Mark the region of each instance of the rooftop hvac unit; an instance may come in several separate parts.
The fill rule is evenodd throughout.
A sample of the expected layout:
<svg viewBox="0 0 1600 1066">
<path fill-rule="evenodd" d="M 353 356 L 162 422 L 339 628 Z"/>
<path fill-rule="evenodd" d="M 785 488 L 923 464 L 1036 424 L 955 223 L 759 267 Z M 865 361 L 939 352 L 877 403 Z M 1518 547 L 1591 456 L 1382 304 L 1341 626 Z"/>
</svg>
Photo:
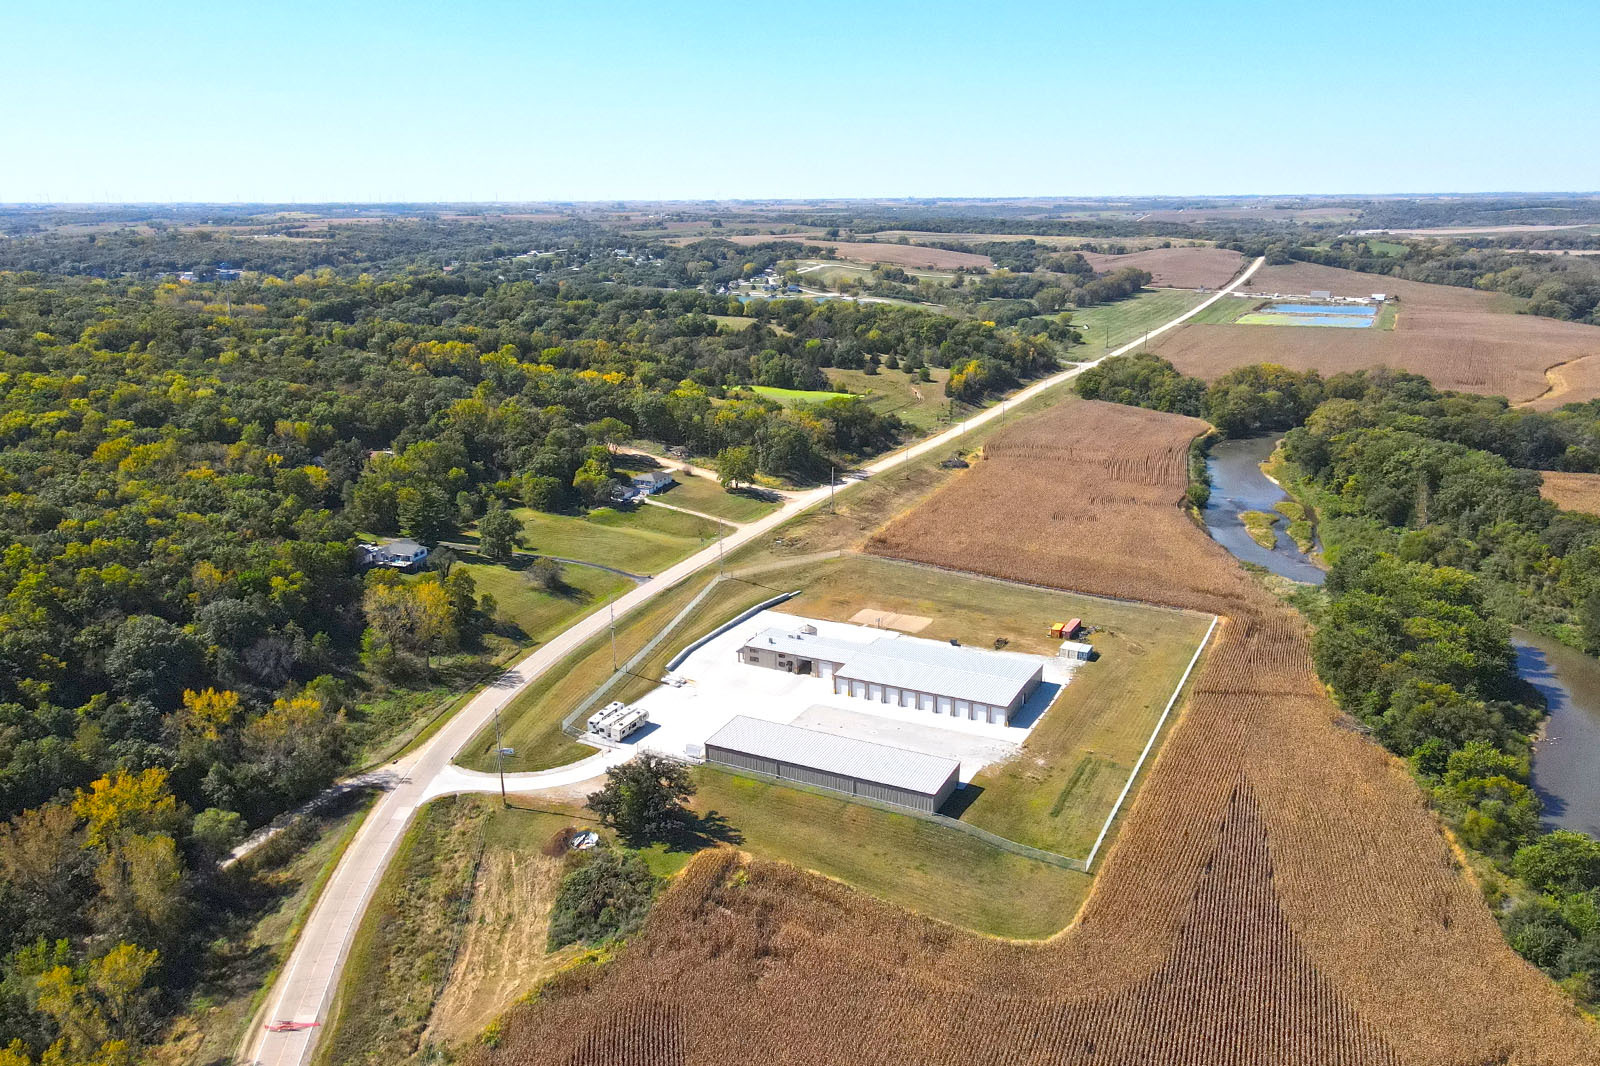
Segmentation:
<svg viewBox="0 0 1600 1066">
<path fill-rule="evenodd" d="M 799 631 L 800 633 L 808 635 L 818 635 L 818 630 L 816 626 L 811 624 L 806 624 L 801 627 Z"/>
</svg>

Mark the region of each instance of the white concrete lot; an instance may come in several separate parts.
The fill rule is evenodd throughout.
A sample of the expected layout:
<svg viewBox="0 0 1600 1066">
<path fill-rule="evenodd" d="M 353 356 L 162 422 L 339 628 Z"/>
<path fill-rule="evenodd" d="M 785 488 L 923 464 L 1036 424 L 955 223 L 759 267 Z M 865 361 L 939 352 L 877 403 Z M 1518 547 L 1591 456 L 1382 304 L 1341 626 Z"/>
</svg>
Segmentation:
<svg viewBox="0 0 1600 1066">
<path fill-rule="evenodd" d="M 629 738 L 624 746 L 679 757 L 700 757 L 706 739 L 737 715 L 798 726 L 960 761 L 960 781 L 968 782 L 985 766 L 1011 757 L 1070 677 L 1074 664 L 1052 657 L 999 653 L 1043 664 L 1043 682 L 1008 726 L 960 719 L 833 693 L 831 683 L 813 675 L 799 675 L 739 662 L 736 651 L 758 632 L 772 627 L 792 632 L 809 623 L 823 636 L 865 643 L 881 638 L 912 639 L 892 631 L 766 610 L 725 631 L 692 653 L 671 676 L 685 680 L 682 686 L 661 685 L 635 703 L 649 712 L 650 724 Z"/>
</svg>

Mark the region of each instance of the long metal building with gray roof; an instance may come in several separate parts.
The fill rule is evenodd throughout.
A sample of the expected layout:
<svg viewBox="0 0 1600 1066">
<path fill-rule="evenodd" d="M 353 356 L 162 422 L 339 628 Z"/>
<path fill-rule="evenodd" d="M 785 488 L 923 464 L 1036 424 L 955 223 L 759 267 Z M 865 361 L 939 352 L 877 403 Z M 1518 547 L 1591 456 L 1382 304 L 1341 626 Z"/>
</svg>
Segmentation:
<svg viewBox="0 0 1600 1066">
<path fill-rule="evenodd" d="M 1042 663 L 1037 657 L 968 647 L 900 635 L 857 642 L 818 634 L 808 625 L 795 632 L 768 628 L 756 634 L 738 651 L 741 662 L 799 674 L 813 674 L 830 683 L 834 693 L 898 707 L 923 710 L 941 716 L 1006 725 L 1042 682 Z"/>
<path fill-rule="evenodd" d="M 707 762 L 929 812 L 936 811 L 958 786 L 959 763 L 953 760 L 819 731 L 738 715 L 704 742 Z"/>
</svg>

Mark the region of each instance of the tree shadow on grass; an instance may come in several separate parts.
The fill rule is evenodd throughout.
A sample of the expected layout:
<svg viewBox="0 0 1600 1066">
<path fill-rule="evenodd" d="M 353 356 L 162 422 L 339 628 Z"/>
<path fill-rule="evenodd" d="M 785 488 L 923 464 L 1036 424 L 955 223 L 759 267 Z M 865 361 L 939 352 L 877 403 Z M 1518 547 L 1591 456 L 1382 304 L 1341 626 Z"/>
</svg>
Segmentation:
<svg viewBox="0 0 1600 1066">
<path fill-rule="evenodd" d="M 666 837 L 663 842 L 669 852 L 695 852 L 721 844 L 738 845 L 744 841 L 743 834 L 718 811 L 712 810 L 702 815 L 688 815 L 680 828 Z"/>
</svg>

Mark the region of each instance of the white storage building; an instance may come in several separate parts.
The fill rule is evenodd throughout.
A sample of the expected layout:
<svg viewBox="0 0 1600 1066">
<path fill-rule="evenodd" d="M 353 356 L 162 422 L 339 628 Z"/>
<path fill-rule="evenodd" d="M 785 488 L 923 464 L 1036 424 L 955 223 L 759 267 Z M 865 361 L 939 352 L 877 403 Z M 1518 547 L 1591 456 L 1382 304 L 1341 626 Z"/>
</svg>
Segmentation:
<svg viewBox="0 0 1600 1066">
<path fill-rule="evenodd" d="M 737 715 L 704 743 L 707 762 L 929 812 L 937 811 L 958 786 L 959 765 L 957 761 L 819 731 Z"/>
<path fill-rule="evenodd" d="M 904 636 L 885 637 L 859 642 L 818 635 L 809 625 L 796 632 L 768 628 L 753 636 L 739 651 L 740 662 L 800 674 L 813 674 L 830 683 L 834 693 L 950 717 L 1006 725 L 1042 681 L 1042 663 L 1038 658 L 1011 653 L 997 652 Z"/>
</svg>

